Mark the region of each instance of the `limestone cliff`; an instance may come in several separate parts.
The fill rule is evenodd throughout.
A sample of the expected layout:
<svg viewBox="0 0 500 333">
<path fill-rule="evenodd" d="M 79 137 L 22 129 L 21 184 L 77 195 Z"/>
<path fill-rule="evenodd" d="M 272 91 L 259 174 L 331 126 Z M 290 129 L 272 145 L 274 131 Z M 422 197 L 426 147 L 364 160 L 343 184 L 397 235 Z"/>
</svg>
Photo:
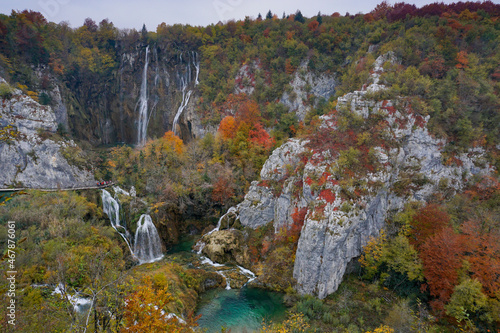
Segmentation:
<svg viewBox="0 0 500 333">
<path fill-rule="evenodd" d="M 323 298 L 336 291 L 343 277 L 348 263 L 360 255 L 363 247 L 371 236 L 377 236 L 384 226 L 386 218 L 403 208 L 405 202 L 413 200 L 427 200 L 437 192 L 453 193 L 461 190 L 473 175 L 490 172 L 490 168 L 484 160 L 482 148 L 474 148 L 463 154 L 445 158 L 444 152 L 445 140 L 433 137 L 427 130 L 428 117 L 422 117 L 404 97 L 393 100 L 375 100 L 376 93 L 386 88 L 379 82 L 384 62 L 395 61 L 394 56 L 390 53 L 377 58 L 368 86 L 364 90 L 352 92 L 338 99 L 336 110 L 329 114 L 321 117 L 321 124 L 314 133 L 303 139 L 292 139 L 274 151 L 261 170 L 261 180 L 253 182 L 243 202 L 237 206 L 240 221 L 243 226 L 255 228 L 272 222 L 276 231 L 283 227 L 289 227 L 296 223 L 300 212 L 304 218 L 296 253 L 293 274 L 297 282 L 296 289 L 302 294 L 313 294 Z"/>
<path fill-rule="evenodd" d="M 0 187 L 10 186 L 34 188 L 64 188 L 95 185 L 94 178 L 89 171 L 70 164 L 63 154 L 73 154 L 79 150 L 74 142 L 61 139 L 55 140 L 50 138 L 57 130 L 56 116 L 50 107 L 41 105 L 17 89 L 11 89 L 1 77 L 0 82 L 5 88 L 11 90 L 9 96 L 2 97 L 0 108 L 0 125 L 3 129 L 10 124 L 17 133 L 17 137 L 0 142 Z"/>
<path fill-rule="evenodd" d="M 326 100 L 335 94 L 335 88 L 337 84 L 334 76 L 324 73 L 316 75 L 309 71 L 307 69 L 306 63 L 303 63 L 295 72 L 294 77 L 290 84 L 292 90 L 284 92 L 280 101 L 284 105 L 290 109 L 288 110 L 295 112 L 299 121 L 303 121 L 307 113 L 315 106 L 316 106 L 319 98 L 323 98 Z M 315 98 L 314 103 L 308 103 L 310 98 Z"/>
</svg>

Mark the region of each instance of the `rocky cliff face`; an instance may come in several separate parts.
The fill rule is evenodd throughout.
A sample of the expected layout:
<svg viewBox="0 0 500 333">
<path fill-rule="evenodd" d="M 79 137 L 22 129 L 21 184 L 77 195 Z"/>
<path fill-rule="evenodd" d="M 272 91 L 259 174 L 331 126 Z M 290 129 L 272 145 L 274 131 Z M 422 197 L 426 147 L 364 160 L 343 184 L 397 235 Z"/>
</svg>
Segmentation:
<svg viewBox="0 0 500 333">
<path fill-rule="evenodd" d="M 63 155 L 64 151 L 73 150 L 77 152 L 78 148 L 73 141 L 60 140 L 56 141 L 50 139 L 57 130 L 56 116 L 50 107 L 40 105 L 17 89 L 12 89 L 11 96 L 2 98 L 0 109 L 0 126 L 3 128 L 10 125 L 17 130 L 17 136 L 12 139 L 0 142 L 0 187 L 10 186 L 36 188 L 63 188 L 95 185 L 94 179 L 91 172 L 69 164 L 67 160 Z M 0 78 L 0 84 L 7 85 L 6 81 Z"/>
<path fill-rule="evenodd" d="M 67 111 L 68 123 L 75 137 L 86 140 L 94 144 L 109 144 L 119 142 L 138 144 L 139 115 L 142 104 L 147 110 L 147 138 L 162 136 L 165 132 L 173 129 L 173 122 L 180 105 L 186 104 L 178 123 L 178 133 L 185 141 L 204 134 L 200 119 L 192 111 L 188 117 L 187 110 L 194 109 L 200 62 L 198 53 L 193 50 L 187 50 L 164 43 L 148 45 L 141 42 L 126 48 L 119 45 L 115 49 L 119 57 L 115 68 L 110 69 L 117 73 L 110 75 L 101 75 L 87 71 L 78 72 L 79 80 L 69 80 L 67 85 L 61 92 Z M 190 89 L 192 93 L 189 99 L 183 98 Z M 145 104 L 141 100 L 141 95 L 145 96 Z"/>
<path fill-rule="evenodd" d="M 317 103 L 319 98 L 323 98 L 327 100 L 335 94 L 335 87 L 337 84 L 334 76 L 326 74 L 315 75 L 306 69 L 308 68 L 304 62 L 297 70 L 291 83 L 292 90 L 289 92 L 285 91 L 282 96 L 280 102 L 284 105 L 290 109 L 288 110 L 295 112 L 299 121 L 303 121 L 306 115 Z M 311 97 L 317 99 L 312 103 L 308 103 Z"/>
<path fill-rule="evenodd" d="M 388 216 L 402 209 L 405 203 L 412 200 L 426 200 L 438 191 L 451 193 L 461 190 L 471 176 L 491 171 L 483 159 L 484 150 L 480 148 L 471 149 L 468 153 L 445 159 L 443 153 L 445 141 L 431 136 L 426 127 L 428 119 L 421 116 L 403 99 L 375 101 L 370 96 L 385 88 L 379 81 L 383 63 L 387 61 L 395 61 L 391 53 L 377 59 L 369 85 L 363 90 L 350 93 L 338 99 L 337 110 L 328 115 L 322 117 L 322 123 L 316 132 L 306 139 L 292 139 L 274 151 L 262 168 L 260 182 L 253 182 L 244 200 L 237 208 L 241 224 L 252 229 L 272 222 L 276 230 L 299 223 L 303 223 L 297 248 L 293 272 L 298 292 L 305 294 L 313 294 L 323 298 L 332 293 L 338 288 L 349 262 L 360 255 L 369 238 L 378 235 Z M 303 222 L 296 219 L 301 213 L 304 217 Z"/>
</svg>

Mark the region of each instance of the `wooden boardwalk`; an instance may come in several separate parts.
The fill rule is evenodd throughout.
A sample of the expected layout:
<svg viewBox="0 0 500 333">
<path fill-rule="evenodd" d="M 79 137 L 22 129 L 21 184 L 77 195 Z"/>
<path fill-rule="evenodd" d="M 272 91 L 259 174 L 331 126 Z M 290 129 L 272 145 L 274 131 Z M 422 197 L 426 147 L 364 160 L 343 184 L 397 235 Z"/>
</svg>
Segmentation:
<svg viewBox="0 0 500 333">
<path fill-rule="evenodd" d="M 113 182 L 108 184 L 102 185 L 98 185 L 86 187 L 82 187 L 60 188 L 10 188 L 0 189 L 0 193 L 5 192 L 16 192 L 20 191 L 37 190 L 46 192 L 65 191 L 85 190 L 102 189 L 111 186 L 116 185 Z"/>
</svg>

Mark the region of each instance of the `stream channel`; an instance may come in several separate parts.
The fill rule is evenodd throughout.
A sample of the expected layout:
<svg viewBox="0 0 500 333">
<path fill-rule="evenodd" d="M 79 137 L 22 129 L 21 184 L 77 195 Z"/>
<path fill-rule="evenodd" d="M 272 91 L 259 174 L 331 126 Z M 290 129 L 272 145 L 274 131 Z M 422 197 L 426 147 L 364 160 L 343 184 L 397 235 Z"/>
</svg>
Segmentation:
<svg viewBox="0 0 500 333">
<path fill-rule="evenodd" d="M 283 295 L 279 293 L 268 291 L 263 289 L 244 286 L 242 289 L 232 289 L 228 290 L 221 288 L 210 290 L 201 295 L 201 299 L 198 305 L 196 315 L 202 315 L 198 322 L 200 330 L 205 329 L 207 333 L 219 333 L 223 327 L 233 333 L 246 333 L 257 332 L 262 326 L 263 322 L 280 322 L 285 318 L 286 308 L 283 304 Z M 167 253 L 168 255 L 177 254 L 182 255 L 183 252 L 189 252 L 195 243 L 193 239 L 184 238 L 179 244 L 171 248 Z"/>
</svg>

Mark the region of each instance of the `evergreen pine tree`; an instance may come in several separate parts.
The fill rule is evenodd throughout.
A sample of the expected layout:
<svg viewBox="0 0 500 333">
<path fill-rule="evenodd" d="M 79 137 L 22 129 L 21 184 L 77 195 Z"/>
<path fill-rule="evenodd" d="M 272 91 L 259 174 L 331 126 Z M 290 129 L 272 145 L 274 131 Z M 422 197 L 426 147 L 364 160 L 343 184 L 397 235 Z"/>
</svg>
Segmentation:
<svg viewBox="0 0 500 333">
<path fill-rule="evenodd" d="M 144 23 L 141 31 L 141 37 L 143 42 L 145 42 L 147 39 L 148 32 L 146 27 Z"/>
<path fill-rule="evenodd" d="M 322 23 L 322 19 L 321 12 L 318 12 L 317 18 L 316 19 L 320 26 Z"/>
<path fill-rule="evenodd" d="M 296 10 L 298 11 L 296 12 L 294 20 L 298 22 L 303 23 L 305 22 L 305 19 L 302 14 L 300 10 Z"/>
<path fill-rule="evenodd" d="M 273 14 L 272 13 L 270 9 L 266 15 L 266 19 L 272 19 L 273 18 Z"/>
</svg>

